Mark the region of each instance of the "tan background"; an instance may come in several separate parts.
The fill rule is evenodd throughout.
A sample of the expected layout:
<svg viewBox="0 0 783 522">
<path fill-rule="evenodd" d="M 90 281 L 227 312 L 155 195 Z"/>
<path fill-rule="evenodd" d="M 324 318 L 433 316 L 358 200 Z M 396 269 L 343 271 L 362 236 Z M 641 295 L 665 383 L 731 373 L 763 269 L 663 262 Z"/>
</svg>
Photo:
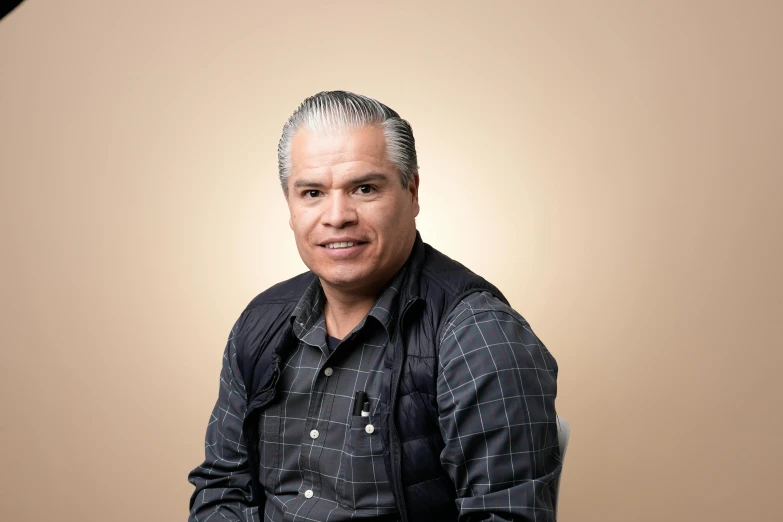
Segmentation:
<svg viewBox="0 0 783 522">
<path fill-rule="evenodd" d="M 0 207 L 2 227 L 1 520 L 6 521 L 185 520 L 190 492 L 185 476 L 203 458 L 203 434 L 216 395 L 222 350 L 233 321 L 256 293 L 305 269 L 297 256 L 276 176 L 276 147 L 283 121 L 304 97 L 324 89 L 348 89 L 381 99 L 411 121 L 418 143 L 422 178 L 419 228 L 424 239 L 499 285 L 560 362 L 558 409 L 574 430 L 563 474 L 562 521 L 692 521 L 769 520 L 776 517 L 781 485 L 780 412 L 783 143 L 782 2 L 571 2 L 348 2 L 174 1 L 145 2 L 28 0 L 0 23 Z"/>
</svg>

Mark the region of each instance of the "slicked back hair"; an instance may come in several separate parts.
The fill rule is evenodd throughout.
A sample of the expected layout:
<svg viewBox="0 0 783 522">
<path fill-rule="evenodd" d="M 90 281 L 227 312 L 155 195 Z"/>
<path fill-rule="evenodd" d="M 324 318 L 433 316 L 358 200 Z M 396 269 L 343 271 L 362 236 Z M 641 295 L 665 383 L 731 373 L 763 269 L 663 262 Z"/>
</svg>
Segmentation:
<svg viewBox="0 0 783 522">
<path fill-rule="evenodd" d="M 418 168 L 415 142 L 410 124 L 399 116 L 397 112 L 377 100 L 361 95 L 345 91 L 324 91 L 305 99 L 284 125 L 282 134 L 278 147 L 278 161 L 279 177 L 284 193 L 288 197 L 288 182 L 291 166 L 291 142 L 296 131 L 303 128 L 313 132 L 322 133 L 356 129 L 367 126 L 378 126 L 384 131 L 387 159 L 396 167 L 400 174 L 403 187 L 407 188 Z"/>
</svg>

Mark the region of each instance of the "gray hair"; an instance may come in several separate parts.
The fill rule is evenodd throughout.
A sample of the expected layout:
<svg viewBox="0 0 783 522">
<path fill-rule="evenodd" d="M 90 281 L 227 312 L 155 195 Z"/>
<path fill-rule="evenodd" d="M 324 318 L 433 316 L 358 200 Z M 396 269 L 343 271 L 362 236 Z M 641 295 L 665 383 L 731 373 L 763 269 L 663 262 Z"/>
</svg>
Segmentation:
<svg viewBox="0 0 783 522">
<path fill-rule="evenodd" d="M 407 188 L 418 168 L 415 142 L 410 124 L 399 116 L 397 112 L 380 102 L 365 96 L 344 91 L 324 91 L 305 99 L 284 125 L 282 134 L 278 147 L 278 161 L 279 177 L 284 193 L 288 196 L 287 184 L 291 167 L 291 144 L 295 132 L 303 127 L 313 132 L 328 132 L 337 130 L 358 128 L 366 126 L 378 126 L 382 128 L 385 136 L 387 158 L 399 171 L 403 187 Z"/>
</svg>

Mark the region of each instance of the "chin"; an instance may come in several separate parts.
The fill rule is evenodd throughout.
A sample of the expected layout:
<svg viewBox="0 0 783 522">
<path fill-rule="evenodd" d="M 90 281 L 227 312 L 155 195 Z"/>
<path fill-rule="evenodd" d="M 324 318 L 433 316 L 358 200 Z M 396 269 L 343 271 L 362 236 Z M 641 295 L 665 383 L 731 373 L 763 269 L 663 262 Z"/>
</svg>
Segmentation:
<svg viewBox="0 0 783 522">
<path fill-rule="evenodd" d="M 371 272 L 368 273 L 358 272 L 354 270 L 343 270 L 339 269 L 328 270 L 328 269 L 319 272 L 315 274 L 324 281 L 334 286 L 347 287 L 360 286 L 364 283 L 368 282 L 373 278 Z"/>
<path fill-rule="evenodd" d="M 334 286 L 352 286 L 361 283 L 365 278 L 358 276 L 339 273 L 335 273 L 327 271 L 319 275 L 321 279 Z"/>
</svg>

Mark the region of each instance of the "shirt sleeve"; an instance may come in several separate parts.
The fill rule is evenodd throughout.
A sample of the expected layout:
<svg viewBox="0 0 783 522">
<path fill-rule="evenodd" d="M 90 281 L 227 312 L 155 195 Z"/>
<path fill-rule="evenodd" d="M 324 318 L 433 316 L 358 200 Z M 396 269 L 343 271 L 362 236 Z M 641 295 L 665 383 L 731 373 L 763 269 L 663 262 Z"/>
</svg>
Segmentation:
<svg viewBox="0 0 783 522">
<path fill-rule="evenodd" d="M 218 397 L 208 424 L 205 439 L 205 461 L 189 473 L 187 480 L 196 487 L 190 498 L 190 511 L 189 522 L 242 522 L 258 520 L 258 507 L 251 507 L 252 489 L 246 448 L 242 435 L 243 423 L 246 407 L 246 396 L 245 387 L 237 363 L 237 342 L 244 314 L 235 323 L 227 341 L 223 356 Z"/>
<path fill-rule="evenodd" d="M 554 520 L 555 488 L 561 469 L 555 405 L 557 368 L 555 360 L 524 318 L 512 308 L 487 292 L 475 292 L 464 299 L 449 315 L 440 340 L 437 383 L 439 422 L 445 446 L 441 454 L 441 462 L 456 486 L 460 521 L 496 520 L 545 522 Z"/>
</svg>

